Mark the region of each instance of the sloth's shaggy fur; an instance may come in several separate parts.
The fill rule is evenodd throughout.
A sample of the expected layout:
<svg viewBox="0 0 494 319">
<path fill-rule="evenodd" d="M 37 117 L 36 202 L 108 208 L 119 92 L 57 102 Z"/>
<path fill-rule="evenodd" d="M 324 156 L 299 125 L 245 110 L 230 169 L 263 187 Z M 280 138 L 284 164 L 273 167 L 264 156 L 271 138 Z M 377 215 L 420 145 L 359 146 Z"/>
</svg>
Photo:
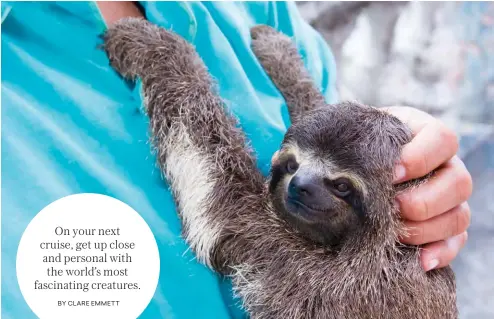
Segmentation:
<svg viewBox="0 0 494 319">
<path fill-rule="evenodd" d="M 377 109 L 351 102 L 328 106 L 311 80 L 295 47 L 290 39 L 266 26 L 252 28 L 252 45 L 254 53 L 287 102 L 293 124 L 287 132 L 281 148 L 293 147 L 327 161 L 333 166 L 361 177 L 365 191 L 361 203 L 364 214 L 337 246 L 329 246 L 307 239 L 297 225 L 286 219 L 279 209 L 280 178 L 275 165 L 270 179 L 266 180 L 257 169 L 255 159 L 234 119 L 227 113 L 204 64 L 192 46 L 182 38 L 141 19 L 126 18 L 111 26 L 106 33 L 104 47 L 114 68 L 126 78 L 142 80 L 144 99 L 159 164 L 171 186 L 183 223 L 183 233 L 199 260 L 220 273 L 231 277 L 235 288 L 251 318 L 432 318 L 457 318 L 454 275 L 449 267 L 424 273 L 418 261 L 418 248 L 399 244 L 398 237 L 403 231 L 393 199 L 397 190 L 392 184 L 392 171 L 402 146 L 411 140 L 410 130 L 396 118 Z"/>
</svg>

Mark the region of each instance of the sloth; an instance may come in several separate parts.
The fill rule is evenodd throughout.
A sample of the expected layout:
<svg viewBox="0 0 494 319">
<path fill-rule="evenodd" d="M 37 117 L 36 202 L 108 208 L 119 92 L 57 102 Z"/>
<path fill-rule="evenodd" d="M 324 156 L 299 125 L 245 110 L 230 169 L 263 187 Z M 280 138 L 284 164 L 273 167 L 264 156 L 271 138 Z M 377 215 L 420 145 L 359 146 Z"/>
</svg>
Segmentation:
<svg viewBox="0 0 494 319">
<path fill-rule="evenodd" d="M 403 145 L 412 139 L 412 131 L 395 117 L 379 109 L 354 102 L 345 102 L 329 105 L 312 80 L 292 39 L 265 25 L 254 26 L 251 30 L 252 52 L 286 101 L 291 122 L 278 152 L 274 155 L 269 176 L 265 178 L 257 168 L 256 160 L 236 119 L 226 110 L 208 70 L 192 45 L 178 35 L 138 18 L 124 18 L 105 31 L 103 45 L 111 64 L 124 78 L 142 81 L 143 104 L 150 121 L 151 137 L 159 166 L 168 182 L 179 211 L 183 235 L 200 262 L 232 280 L 234 292 L 251 318 L 344 318 L 457 318 L 454 272 L 448 267 L 424 273 L 419 263 L 419 247 L 400 244 L 398 239 L 407 231 L 400 220 L 394 199 L 398 191 L 413 187 L 414 183 L 392 186 L 393 169 Z"/>
</svg>

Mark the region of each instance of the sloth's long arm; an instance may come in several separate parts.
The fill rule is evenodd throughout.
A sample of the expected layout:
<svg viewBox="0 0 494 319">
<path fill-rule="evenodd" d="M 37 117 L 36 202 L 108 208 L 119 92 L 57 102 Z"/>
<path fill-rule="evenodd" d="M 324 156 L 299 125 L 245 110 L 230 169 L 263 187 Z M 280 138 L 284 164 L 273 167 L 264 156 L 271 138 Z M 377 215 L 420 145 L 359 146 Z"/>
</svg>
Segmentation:
<svg viewBox="0 0 494 319">
<path fill-rule="evenodd" d="M 104 47 L 114 68 L 126 78 L 141 78 L 145 107 L 150 120 L 151 131 L 158 161 L 172 189 L 183 223 L 183 231 L 186 239 L 200 261 L 218 269 L 225 266 L 225 238 L 242 238 L 241 234 L 231 233 L 236 218 L 252 208 L 247 203 L 252 202 L 252 197 L 260 198 L 263 188 L 263 179 L 256 167 L 255 160 L 246 146 L 244 134 L 236 126 L 236 121 L 226 114 L 222 101 L 214 92 L 214 86 L 206 67 L 191 45 L 177 35 L 156 26 L 142 19 L 125 18 L 109 28 L 104 37 Z"/>
<path fill-rule="evenodd" d="M 292 122 L 296 121 L 305 112 L 325 104 L 324 98 L 306 69 L 294 43 L 289 37 L 278 32 L 274 29 L 265 25 L 261 25 L 251 28 L 252 48 L 256 56 L 267 73 L 275 85 L 284 97 L 286 101 Z"/>
</svg>

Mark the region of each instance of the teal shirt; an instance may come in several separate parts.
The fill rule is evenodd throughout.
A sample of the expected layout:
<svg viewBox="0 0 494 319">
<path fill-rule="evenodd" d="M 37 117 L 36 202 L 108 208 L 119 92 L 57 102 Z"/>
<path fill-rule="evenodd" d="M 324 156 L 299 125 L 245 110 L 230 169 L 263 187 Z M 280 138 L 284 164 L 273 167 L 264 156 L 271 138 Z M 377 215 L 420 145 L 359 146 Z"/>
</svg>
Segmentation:
<svg viewBox="0 0 494 319">
<path fill-rule="evenodd" d="M 2 176 L 2 319 L 36 318 L 25 302 L 17 284 L 15 266 L 17 248 L 23 232 L 31 220 L 43 207 L 64 196 L 84 192 L 105 194 L 123 201 L 140 213 L 154 233 L 160 252 L 161 271 L 159 283 L 154 297 L 140 318 L 243 318 L 239 300 L 233 299 L 228 282 L 197 262 L 180 235 L 180 223 L 171 195 L 156 166 L 148 141 L 148 119 L 142 112 L 138 85 L 123 81 L 111 68 L 105 54 L 97 48 L 105 25 L 94 2 L 2 2 L 2 124 L 1 128 Z M 285 102 L 263 70 L 250 49 L 249 29 L 256 24 L 268 24 L 294 38 L 308 70 L 329 102 L 336 101 L 334 59 L 325 42 L 300 16 L 294 3 L 276 2 L 142 2 L 149 21 L 176 32 L 194 44 L 213 77 L 217 80 L 220 94 L 226 105 L 237 117 L 257 155 L 259 170 L 268 175 L 271 155 L 276 151 L 289 124 Z"/>
</svg>

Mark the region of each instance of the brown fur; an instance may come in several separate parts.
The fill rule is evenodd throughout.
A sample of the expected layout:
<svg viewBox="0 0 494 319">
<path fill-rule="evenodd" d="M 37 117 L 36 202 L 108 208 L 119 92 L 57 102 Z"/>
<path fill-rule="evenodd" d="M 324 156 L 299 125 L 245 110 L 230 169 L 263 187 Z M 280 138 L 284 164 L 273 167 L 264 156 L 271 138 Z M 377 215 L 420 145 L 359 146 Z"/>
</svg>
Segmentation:
<svg viewBox="0 0 494 319">
<path fill-rule="evenodd" d="M 393 199 L 397 191 L 392 185 L 392 168 L 398 158 L 401 147 L 411 139 L 410 131 L 397 119 L 374 108 L 352 103 L 327 105 L 314 85 L 290 39 L 265 26 L 252 29 L 253 49 L 266 71 L 287 101 L 293 124 L 287 132 L 281 150 L 295 144 L 299 149 L 316 153 L 318 158 L 328 161 L 343 171 L 349 171 L 363 179 L 367 190 L 361 203 L 363 212 L 362 224 L 347 234 L 339 248 L 329 247 L 300 235 L 305 231 L 286 218 L 277 207 L 281 178 L 274 165 L 270 180 L 265 180 L 257 169 L 253 154 L 245 145 L 245 137 L 233 118 L 227 114 L 204 65 L 192 46 L 177 35 L 139 19 L 122 19 L 105 33 L 105 49 L 114 68 L 127 78 L 142 78 L 145 101 L 158 161 L 171 185 L 184 222 L 184 235 L 201 260 L 219 272 L 232 278 L 235 290 L 252 318 L 457 318 L 454 276 L 449 267 L 425 273 L 418 263 L 418 248 L 399 244 L 397 237 L 403 231 Z M 177 154 L 189 154 L 180 159 L 186 166 L 188 159 L 199 159 L 206 171 L 207 181 L 176 164 L 166 161 Z M 207 194 L 196 206 L 190 204 L 201 194 Z M 197 209 L 197 216 L 189 215 L 190 208 Z M 191 180 L 184 179 L 184 174 L 189 174 Z"/>
</svg>

